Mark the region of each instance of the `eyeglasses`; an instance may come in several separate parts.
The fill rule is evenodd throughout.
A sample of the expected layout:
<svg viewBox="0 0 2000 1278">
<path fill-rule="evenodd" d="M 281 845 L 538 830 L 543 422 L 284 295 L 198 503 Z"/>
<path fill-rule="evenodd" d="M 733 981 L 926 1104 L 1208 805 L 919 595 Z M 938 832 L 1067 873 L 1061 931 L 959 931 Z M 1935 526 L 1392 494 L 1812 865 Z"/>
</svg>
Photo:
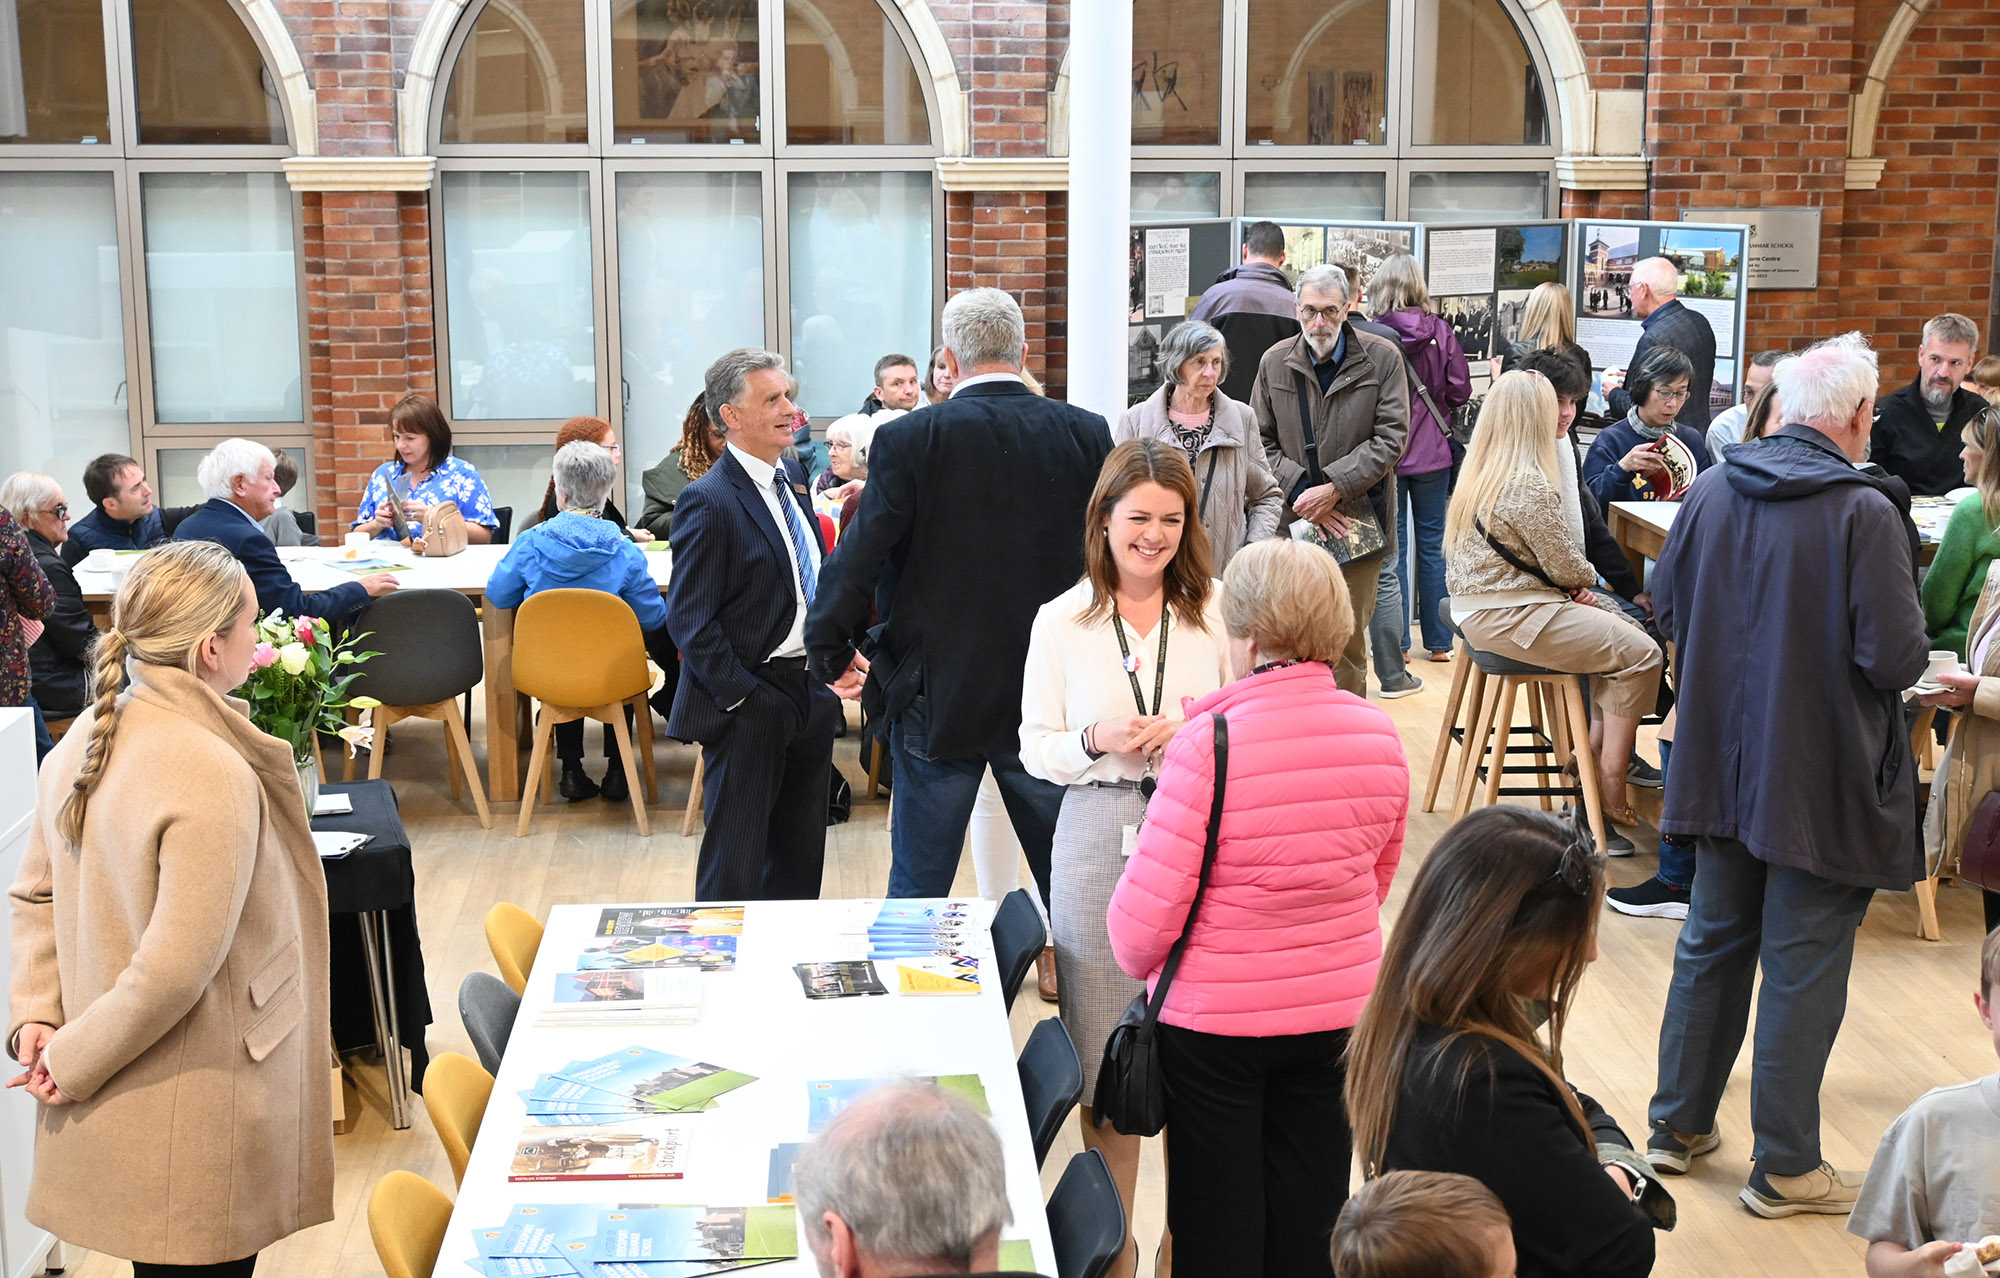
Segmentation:
<svg viewBox="0 0 2000 1278">
<path fill-rule="evenodd" d="M 1683 402 L 1689 398 L 1691 392 L 1686 386 L 1677 390 L 1656 387 L 1653 393 L 1662 400 L 1673 402 Z"/>
<path fill-rule="evenodd" d="M 1309 323 L 1316 318 L 1324 319 L 1330 322 L 1336 322 L 1342 319 L 1346 312 L 1345 307 L 1316 307 L 1300 304 L 1297 309 L 1302 321 Z"/>
<path fill-rule="evenodd" d="M 48 513 L 52 514 L 57 520 L 66 520 L 69 512 L 69 508 L 66 503 L 59 503 Z"/>
<path fill-rule="evenodd" d="M 849 449 L 853 446 L 847 441 L 841 440 L 839 441 L 828 441 L 828 451 Z"/>
</svg>

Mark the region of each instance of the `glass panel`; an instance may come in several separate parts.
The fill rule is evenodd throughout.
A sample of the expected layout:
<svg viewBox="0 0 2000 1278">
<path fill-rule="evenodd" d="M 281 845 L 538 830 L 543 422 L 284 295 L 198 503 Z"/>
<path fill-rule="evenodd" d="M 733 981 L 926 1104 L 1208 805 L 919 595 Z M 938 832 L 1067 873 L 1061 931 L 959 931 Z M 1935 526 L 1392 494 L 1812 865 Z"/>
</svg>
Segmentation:
<svg viewBox="0 0 2000 1278">
<path fill-rule="evenodd" d="M 585 12 L 578 0 L 489 0 L 461 47 L 450 76 L 439 139 L 448 143 L 583 143 L 587 141 Z"/>
<path fill-rule="evenodd" d="M 759 0 L 621 0 L 613 10 L 612 43 L 615 137 L 620 142 L 699 143 L 754 143 L 760 139 L 760 47 Z"/>
<path fill-rule="evenodd" d="M 1224 82 L 1222 59 L 1222 0 L 1133 0 L 1134 55 L 1133 60 L 1132 141 L 1134 145 L 1215 145 L 1220 143 L 1220 105 Z"/>
<path fill-rule="evenodd" d="M 1300 4 L 1293 0 L 1250 0 L 1248 17 L 1246 141 L 1251 145 L 1385 145 L 1387 126 L 1389 0 L 1340 0 L 1336 3 Z"/>
<path fill-rule="evenodd" d="M 1498 0 L 1418 0 L 1413 135 L 1416 144 L 1493 145 L 1546 145 L 1550 139 L 1540 78 L 1516 27 Z"/>
<path fill-rule="evenodd" d="M 284 144 L 287 140 L 282 104 L 253 37 L 232 5 L 211 0 L 132 0 L 133 55 L 139 140 L 143 144 Z"/>
<path fill-rule="evenodd" d="M 707 366 L 733 347 L 765 345 L 763 204 L 760 174 L 748 172 L 620 173 L 617 180 L 620 314 L 625 404 L 625 443 L 630 459 L 627 478 L 636 500 L 642 471 L 659 461 L 680 437 L 682 421 L 691 399 L 701 392 Z"/>
<path fill-rule="evenodd" d="M 792 365 L 802 385 L 802 405 L 816 418 L 856 412 L 872 389 L 874 361 L 884 354 L 928 352 L 931 348 L 933 267 L 931 179 L 926 172 L 794 172 L 788 178 Z"/>
<path fill-rule="evenodd" d="M 108 140 L 109 118 L 101 0 L 6 0 L 0 3 L 0 143 L 102 143 Z M 7 24 L 10 10 L 15 21 L 11 32 Z"/>
<path fill-rule="evenodd" d="M 197 477 L 197 467 L 210 450 L 206 448 L 163 448 L 158 451 L 156 471 L 149 479 L 155 490 L 155 502 L 162 507 L 197 505 L 206 499 Z M 299 471 L 300 478 L 296 486 L 281 499 L 281 504 L 294 511 L 314 511 L 317 504 L 309 449 L 303 444 L 273 449 L 290 455 Z M 321 530 L 322 538 L 329 544 L 337 544 L 345 528 L 330 538 Z M 73 518 L 78 514 L 74 496 L 71 500 Z"/>
<path fill-rule="evenodd" d="M 511 506 L 515 512 L 511 527 L 518 532 L 529 513 L 539 508 L 552 474 L 554 435 L 552 431 L 548 439 L 529 444 L 489 445 L 454 444 L 453 454 L 473 464 L 486 484 L 491 500 L 496 507 Z M 628 519 L 638 517 L 635 509 L 627 513 Z"/>
<path fill-rule="evenodd" d="M 442 176 L 447 314 L 452 393 L 451 410 L 454 419 L 562 419 L 596 413 L 594 301 L 589 199 L 586 175 L 576 172 L 446 172 Z"/>
<path fill-rule="evenodd" d="M 162 423 L 303 421 L 293 199 L 283 173 L 153 173 L 142 173 L 144 241 L 156 419 Z"/>
<path fill-rule="evenodd" d="M 1131 219 L 1135 222 L 1179 220 L 1191 217 L 1220 217 L 1221 199 L 1220 174 L 1213 172 L 1173 173 L 1134 171 L 1131 176 Z"/>
<path fill-rule="evenodd" d="M 1441 172 L 1411 174 L 1409 192 L 1410 220 L 1426 222 L 1473 222 L 1514 219 L 1537 220 L 1550 216 L 1548 206 L 1550 175 L 1546 172 Z"/>
<path fill-rule="evenodd" d="M 28 469 L 56 476 L 74 502 L 81 498 L 80 476 L 84 465 L 99 453 L 131 451 L 113 181 L 109 173 L 0 173 L 0 260 L 10 264 L 0 275 L 0 430 L 0 475 Z"/>
<path fill-rule="evenodd" d="M 787 139 L 793 145 L 836 145 L 927 144 L 932 140 L 927 110 L 915 68 L 897 30 L 875 0 L 787 0 L 785 7 Z"/>
<path fill-rule="evenodd" d="M 1376 172 L 1265 171 L 1245 173 L 1243 216 L 1254 218 L 1380 221 L 1385 218 L 1387 174 Z"/>
</svg>

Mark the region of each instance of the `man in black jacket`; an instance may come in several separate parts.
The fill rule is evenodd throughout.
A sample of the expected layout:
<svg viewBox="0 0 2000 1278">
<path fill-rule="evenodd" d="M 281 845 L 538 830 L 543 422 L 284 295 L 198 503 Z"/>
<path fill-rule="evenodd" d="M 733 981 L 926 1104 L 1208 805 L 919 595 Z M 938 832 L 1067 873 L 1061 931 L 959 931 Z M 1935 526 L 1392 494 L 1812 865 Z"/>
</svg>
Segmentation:
<svg viewBox="0 0 2000 1278">
<path fill-rule="evenodd" d="M 1224 271 L 1202 295 L 1189 319 L 1209 323 L 1222 332 L 1229 351 L 1228 372 L 1219 389 L 1238 402 L 1248 402 L 1261 356 L 1275 344 L 1296 337 L 1300 331 L 1293 288 L 1283 269 L 1287 256 L 1284 232 L 1275 222 L 1259 221 L 1246 229 L 1241 266 Z"/>
<path fill-rule="evenodd" d="M 877 607 L 867 704 L 889 722 L 897 801 L 892 836 L 891 897 L 942 896 L 949 894 L 979 783 L 990 765 L 1045 902 L 1060 788 L 1026 774 L 1019 757 L 1022 680 L 1032 620 L 1040 607 L 1082 576 L 1084 511 L 1111 443 L 1108 424 L 1098 415 L 1034 394 L 1021 380 L 1026 335 L 1019 305 L 1001 290 L 981 287 L 951 298 L 942 317 L 947 362 L 956 381 L 952 397 L 886 424 L 870 446 L 869 477 L 852 524 L 826 563 L 806 625 L 806 646 L 814 671 L 831 683 L 847 669 L 871 603 Z"/>
<path fill-rule="evenodd" d="M 1674 420 L 1692 429 L 1695 436 L 1703 439 L 1711 417 L 1709 403 L 1716 358 L 1716 336 L 1707 318 L 1678 301 L 1679 271 L 1670 261 L 1655 256 L 1635 264 L 1631 278 L 1631 296 L 1634 313 L 1642 320 L 1642 330 L 1628 366 L 1637 367 L 1649 350 L 1662 345 L 1684 353 L 1692 365 L 1687 396 Z M 1606 374 L 1605 387 L 1613 416 L 1623 417 L 1630 413 L 1633 401 L 1622 385 L 1622 371 Z"/>
<path fill-rule="evenodd" d="M 1963 315 L 1945 312 L 1923 325 L 1919 375 L 1913 382 L 1880 401 L 1870 437 L 1870 459 L 1907 483 L 1913 495 L 1944 495 L 1964 485 L 1960 454 L 1963 427 L 1988 405 L 1984 398 L 1960 385 L 1970 372 L 1979 339 L 1977 324 Z"/>
</svg>

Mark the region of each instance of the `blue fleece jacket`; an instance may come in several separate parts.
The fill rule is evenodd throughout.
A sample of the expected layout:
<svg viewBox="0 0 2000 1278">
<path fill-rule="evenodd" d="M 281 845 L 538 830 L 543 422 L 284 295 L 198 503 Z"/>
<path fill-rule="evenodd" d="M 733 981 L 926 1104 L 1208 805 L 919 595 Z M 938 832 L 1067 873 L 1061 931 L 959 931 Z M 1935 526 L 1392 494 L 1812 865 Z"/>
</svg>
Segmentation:
<svg viewBox="0 0 2000 1278">
<path fill-rule="evenodd" d="M 645 553 L 609 521 L 571 511 L 566 511 L 521 533 L 491 575 L 486 592 L 487 600 L 500 608 L 517 608 L 526 597 L 548 589 L 569 588 L 595 590 L 617 595 L 630 605 L 643 631 L 653 631 L 665 625 L 666 611 L 660 587 L 650 574 Z"/>
</svg>

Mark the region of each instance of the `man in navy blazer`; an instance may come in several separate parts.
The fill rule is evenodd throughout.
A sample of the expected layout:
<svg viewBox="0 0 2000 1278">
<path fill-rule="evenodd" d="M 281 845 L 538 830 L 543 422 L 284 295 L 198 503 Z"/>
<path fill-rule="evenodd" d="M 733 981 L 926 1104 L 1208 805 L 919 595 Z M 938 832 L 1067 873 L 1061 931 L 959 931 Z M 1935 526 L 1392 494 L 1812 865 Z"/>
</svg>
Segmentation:
<svg viewBox="0 0 2000 1278">
<path fill-rule="evenodd" d="M 889 895 L 896 897 L 949 895 L 981 775 L 990 765 L 1042 895 L 1047 899 L 1052 838 L 1063 788 L 1026 774 L 1019 757 L 1023 673 L 1033 619 L 1040 606 L 1076 583 L 1082 575 L 1084 512 L 1112 442 L 1103 417 L 1035 394 L 1020 380 L 1026 342 L 1020 309 L 1009 294 L 983 287 L 954 296 L 942 312 L 946 359 L 956 381 L 952 397 L 880 427 L 870 446 L 869 475 L 856 516 L 826 567 L 806 633 L 815 673 L 824 680 L 845 671 L 873 602 L 882 620 L 873 631 L 871 698 L 889 724 L 897 799 Z"/>
<path fill-rule="evenodd" d="M 196 476 L 210 499 L 176 526 L 173 540 L 207 540 L 224 546 L 241 561 L 254 587 L 260 612 L 282 611 L 287 617 L 318 616 L 340 627 L 350 625 L 372 598 L 398 588 L 393 574 L 379 572 L 322 592 L 305 592 L 286 569 L 274 545 L 259 523 L 273 512 L 280 492 L 274 477 L 275 456 L 265 445 L 237 437 L 217 445 L 200 464 Z"/>
<path fill-rule="evenodd" d="M 667 597 L 668 629 L 681 655 L 681 674 L 668 723 L 668 734 L 703 746 L 705 830 L 697 864 L 697 900 L 817 899 L 821 887 L 832 753 L 841 696 L 858 696 L 866 663 L 858 658 L 829 681 L 808 674 L 803 630 L 826 551 L 802 479 L 782 455 L 792 441 L 793 412 L 781 356 L 769 351 L 742 347 L 724 355 L 708 368 L 704 393 L 708 414 L 726 433 L 724 452 L 707 472 L 681 492 L 674 509 L 674 569 Z"/>
</svg>

